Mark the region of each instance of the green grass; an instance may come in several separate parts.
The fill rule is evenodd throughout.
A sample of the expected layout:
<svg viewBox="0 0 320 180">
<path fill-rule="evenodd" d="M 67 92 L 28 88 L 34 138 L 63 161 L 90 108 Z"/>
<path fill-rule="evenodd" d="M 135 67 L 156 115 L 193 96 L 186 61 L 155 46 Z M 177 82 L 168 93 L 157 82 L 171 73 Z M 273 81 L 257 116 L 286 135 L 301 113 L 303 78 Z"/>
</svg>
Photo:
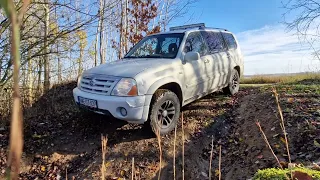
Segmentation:
<svg viewBox="0 0 320 180">
<path fill-rule="evenodd" d="M 265 84 L 284 83 L 299 83 L 300 81 L 302 82 L 307 79 L 310 80 L 314 80 L 319 81 L 320 79 L 320 73 L 304 73 L 302 74 L 286 75 L 272 76 L 258 75 L 247 78 L 242 78 L 240 82 L 242 83 L 240 84 Z"/>
<path fill-rule="evenodd" d="M 312 179 L 316 180 L 320 179 L 320 171 L 312 170 L 307 168 L 301 167 L 297 167 L 290 169 L 286 169 L 270 168 L 262 170 L 258 170 L 255 175 L 254 174 L 253 180 L 287 180 L 291 175 L 291 171 L 293 175 L 295 172 L 299 172 L 305 174 L 306 174 L 312 178 Z"/>
<path fill-rule="evenodd" d="M 281 85 L 277 86 L 278 91 L 285 92 L 288 94 L 298 94 L 302 93 L 309 94 L 315 94 L 320 95 L 320 84 L 309 85 L 299 84 L 291 85 Z"/>
</svg>

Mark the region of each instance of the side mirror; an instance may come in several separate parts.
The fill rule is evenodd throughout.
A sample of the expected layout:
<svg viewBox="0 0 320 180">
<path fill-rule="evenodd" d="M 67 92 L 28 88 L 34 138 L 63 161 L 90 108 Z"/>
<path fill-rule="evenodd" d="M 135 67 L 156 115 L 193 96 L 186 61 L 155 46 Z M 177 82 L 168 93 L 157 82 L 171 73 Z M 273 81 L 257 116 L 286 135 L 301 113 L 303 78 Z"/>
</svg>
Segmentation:
<svg viewBox="0 0 320 180">
<path fill-rule="evenodd" d="M 200 58 L 200 54 L 197 52 L 189 52 L 185 54 L 184 58 L 185 62 L 191 62 L 189 61 L 199 60 Z"/>
</svg>

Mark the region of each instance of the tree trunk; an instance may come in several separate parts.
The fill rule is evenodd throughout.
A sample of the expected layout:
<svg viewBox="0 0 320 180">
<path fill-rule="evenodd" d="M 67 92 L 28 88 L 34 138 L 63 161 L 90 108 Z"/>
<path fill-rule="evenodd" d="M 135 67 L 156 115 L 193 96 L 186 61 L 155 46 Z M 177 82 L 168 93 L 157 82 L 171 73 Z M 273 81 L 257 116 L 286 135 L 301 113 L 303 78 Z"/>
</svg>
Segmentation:
<svg viewBox="0 0 320 180">
<path fill-rule="evenodd" d="M 42 84 L 41 80 L 43 68 L 43 60 L 41 60 L 43 59 L 39 60 L 38 65 L 38 80 L 37 87 L 38 85 L 37 90 L 37 96 L 40 96 L 42 92 Z"/>
<path fill-rule="evenodd" d="M 2 60 L 0 60 L 0 80 L 2 77 L 1 78 L 2 73 Z"/>
<path fill-rule="evenodd" d="M 120 4 L 121 6 L 120 10 L 121 8 L 120 27 L 120 31 L 119 46 L 119 54 L 118 59 L 120 60 L 122 57 L 123 37 L 123 13 L 124 15 L 123 10 L 123 4 L 122 0 L 121 0 Z"/>
<path fill-rule="evenodd" d="M 107 55 L 109 58 L 108 54 L 109 46 L 108 48 L 109 44 L 109 39 L 108 41 L 110 29 L 108 27 L 106 30 L 105 36 L 106 34 L 106 39 L 105 44 L 106 42 L 104 53 L 105 53 L 105 57 L 107 58 Z M 109 25 L 111 24 L 105 23 Z M 106 61 L 107 59 L 104 60 Z"/>
<path fill-rule="evenodd" d="M 81 48 L 80 51 L 80 56 L 78 60 L 78 77 L 82 74 L 83 68 L 82 67 L 83 53 L 84 49 Z"/>
<path fill-rule="evenodd" d="M 166 21 L 168 21 L 168 17 L 169 3 L 170 0 L 167 0 L 166 5 L 165 17 L 164 24 L 164 31 L 166 31 L 166 27 L 168 22 Z"/>
<path fill-rule="evenodd" d="M 49 90 L 50 86 L 49 73 L 50 69 L 49 64 L 48 44 L 49 25 L 49 7 L 48 0 L 45 0 L 45 4 L 46 3 L 44 6 L 45 12 L 45 25 L 44 42 L 44 67 L 45 65 L 44 74 L 44 90 L 45 92 Z"/>
<path fill-rule="evenodd" d="M 125 0 L 125 27 L 124 40 L 125 44 L 124 45 L 124 53 L 127 53 L 128 51 L 128 0 Z"/>
<path fill-rule="evenodd" d="M 33 60 L 31 58 L 28 62 L 27 76 L 28 86 L 28 105 L 30 106 L 32 103 L 33 99 L 33 95 L 32 84 L 33 84 L 32 73 Z M 30 56 L 30 49 L 28 52 L 28 59 Z"/>
<path fill-rule="evenodd" d="M 59 53 L 59 39 L 57 39 L 56 42 L 57 59 L 57 64 L 58 68 L 57 66 L 58 70 L 57 68 L 58 74 L 58 83 L 61 83 L 62 81 L 62 73 L 61 71 L 62 67 L 60 58 Z M 57 29 L 58 27 L 58 19 L 57 12 L 57 8 L 55 8 L 55 20 L 57 24 Z"/>
<path fill-rule="evenodd" d="M 58 83 L 61 83 L 62 81 L 62 69 L 61 58 L 60 60 L 58 49 L 59 51 L 58 45 L 58 41 L 57 43 L 57 47 L 56 45 L 57 53 L 57 57 L 58 71 Z"/>
<path fill-rule="evenodd" d="M 104 17 L 105 3 L 106 5 L 105 0 L 100 0 L 100 64 L 104 64 L 105 62 L 105 46 L 104 31 L 105 27 L 104 29 Z"/>
<path fill-rule="evenodd" d="M 99 36 L 100 22 L 100 18 L 99 18 L 97 30 L 96 35 L 95 44 L 94 48 L 95 52 L 95 56 L 94 65 L 97 66 L 98 58 L 98 40 Z"/>
</svg>

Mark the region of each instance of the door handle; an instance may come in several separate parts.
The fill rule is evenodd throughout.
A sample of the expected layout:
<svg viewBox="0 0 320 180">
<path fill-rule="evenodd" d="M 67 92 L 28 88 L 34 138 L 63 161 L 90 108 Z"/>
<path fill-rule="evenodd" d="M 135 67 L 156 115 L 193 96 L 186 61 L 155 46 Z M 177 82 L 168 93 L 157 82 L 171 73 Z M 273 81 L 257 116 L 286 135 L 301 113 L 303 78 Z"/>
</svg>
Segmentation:
<svg viewBox="0 0 320 180">
<path fill-rule="evenodd" d="M 209 61 L 210 60 L 206 59 L 205 58 L 204 63 L 209 63 Z"/>
</svg>

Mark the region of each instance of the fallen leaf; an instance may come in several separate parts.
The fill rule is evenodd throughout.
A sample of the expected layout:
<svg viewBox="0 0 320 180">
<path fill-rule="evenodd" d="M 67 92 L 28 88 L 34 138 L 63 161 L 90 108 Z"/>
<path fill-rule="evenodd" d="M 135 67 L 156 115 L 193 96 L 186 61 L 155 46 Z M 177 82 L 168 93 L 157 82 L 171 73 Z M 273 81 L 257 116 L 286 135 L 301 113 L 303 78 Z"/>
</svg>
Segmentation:
<svg viewBox="0 0 320 180">
<path fill-rule="evenodd" d="M 110 162 L 106 162 L 105 165 L 106 168 L 110 166 L 111 163 Z"/>
<path fill-rule="evenodd" d="M 294 98 L 288 98 L 287 101 L 289 103 L 293 103 L 294 102 Z"/>
<path fill-rule="evenodd" d="M 41 166 L 41 171 L 45 171 L 46 170 L 45 166 Z"/>
<path fill-rule="evenodd" d="M 320 148 L 320 144 L 315 140 L 314 141 L 314 145 L 319 148 Z"/>
<path fill-rule="evenodd" d="M 284 138 L 282 137 L 280 137 L 280 139 L 285 145 L 286 143 L 286 142 Z"/>
<path fill-rule="evenodd" d="M 296 170 L 293 174 L 293 179 L 302 180 L 311 180 L 314 178 L 311 177 L 306 173 L 301 172 L 297 171 Z"/>
<path fill-rule="evenodd" d="M 220 173 L 218 169 L 216 169 L 215 172 L 215 176 L 219 176 Z"/>
<path fill-rule="evenodd" d="M 258 159 L 262 159 L 263 157 L 262 153 L 261 155 L 258 155 L 257 157 Z"/>
<path fill-rule="evenodd" d="M 125 171 L 123 170 L 121 170 L 120 173 L 121 176 L 124 176 L 125 175 Z"/>
</svg>

